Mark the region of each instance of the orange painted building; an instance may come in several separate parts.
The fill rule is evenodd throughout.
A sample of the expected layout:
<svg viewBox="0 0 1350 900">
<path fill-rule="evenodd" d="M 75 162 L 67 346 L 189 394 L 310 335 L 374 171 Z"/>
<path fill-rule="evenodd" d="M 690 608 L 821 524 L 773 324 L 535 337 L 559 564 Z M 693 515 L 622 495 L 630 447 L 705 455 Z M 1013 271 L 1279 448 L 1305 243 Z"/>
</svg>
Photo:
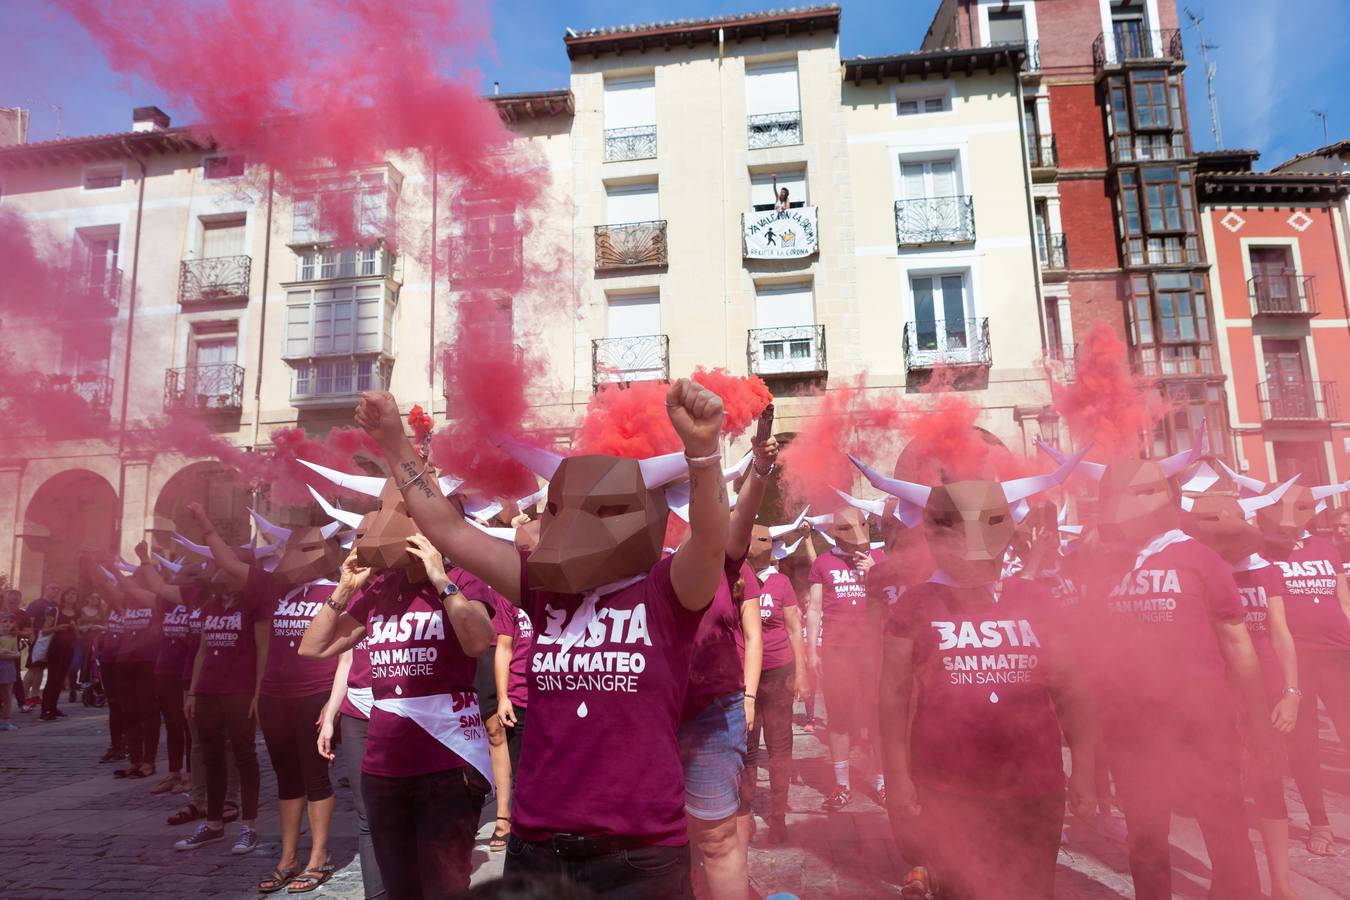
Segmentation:
<svg viewBox="0 0 1350 900">
<path fill-rule="evenodd" d="M 1208 152 L 1199 156 L 1197 187 L 1213 302 L 1213 327 L 1222 371 L 1228 375 L 1227 408 L 1234 460 L 1245 473 L 1270 482 L 1302 472 L 1302 483 L 1311 485 L 1350 479 L 1350 266 L 1347 259 L 1345 201 L 1350 191 L 1350 177 L 1326 173 L 1252 172 L 1256 151 Z"/>
</svg>

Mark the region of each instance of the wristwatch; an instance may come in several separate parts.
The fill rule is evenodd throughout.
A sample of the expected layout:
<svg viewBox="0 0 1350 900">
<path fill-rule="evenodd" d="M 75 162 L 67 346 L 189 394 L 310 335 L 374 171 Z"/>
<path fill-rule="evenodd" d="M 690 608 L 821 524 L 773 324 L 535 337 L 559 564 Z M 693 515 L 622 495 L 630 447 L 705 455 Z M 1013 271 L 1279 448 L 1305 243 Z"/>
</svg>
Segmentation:
<svg viewBox="0 0 1350 900">
<path fill-rule="evenodd" d="M 1303 695 L 1303 691 L 1298 687 L 1291 686 L 1284 689 L 1283 693 L 1301 698 Z"/>
<path fill-rule="evenodd" d="M 443 601 L 460 592 L 458 587 L 454 582 L 449 582 L 439 593 L 439 598 Z"/>
</svg>

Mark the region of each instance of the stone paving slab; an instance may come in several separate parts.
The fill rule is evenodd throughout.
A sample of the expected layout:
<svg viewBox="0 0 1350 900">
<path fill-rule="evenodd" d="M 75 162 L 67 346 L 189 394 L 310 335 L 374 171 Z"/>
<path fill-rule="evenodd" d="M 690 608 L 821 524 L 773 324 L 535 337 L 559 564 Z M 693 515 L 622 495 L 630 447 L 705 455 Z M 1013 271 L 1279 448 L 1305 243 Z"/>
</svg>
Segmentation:
<svg viewBox="0 0 1350 900">
<path fill-rule="evenodd" d="M 228 853 L 237 826 L 227 826 L 228 840 L 187 853 L 172 851 L 172 843 L 192 827 L 170 828 L 163 819 L 184 801 L 179 795 L 150 796 L 147 782 L 113 779 L 112 766 L 95 764 L 107 741 L 105 711 L 66 706 L 69 718 L 56 723 L 38 723 L 34 714 L 15 715 L 20 731 L 0 734 L 0 897 L 4 900 L 65 900 L 161 897 L 257 897 L 256 882 L 268 873 L 279 851 L 274 780 L 259 738 L 263 775 L 259 849 L 252 856 L 234 857 Z M 832 776 L 821 736 L 795 729 L 796 777 L 790 791 L 789 843 L 781 848 L 753 842 L 750 854 L 751 878 L 760 892 L 789 891 L 803 898 L 866 898 L 896 896 L 909 864 L 895 847 L 884 810 L 863 790 L 857 790 L 849 809 L 830 815 L 818 810 Z M 1059 858 L 1056 897 L 1081 900 L 1133 897 L 1123 845 L 1071 820 Z M 1350 843 L 1342 841 L 1337 858 L 1315 858 L 1304 849 L 1303 811 L 1292 783 L 1286 785 L 1293 822 L 1295 886 L 1305 900 L 1350 899 Z M 338 874 L 314 896 L 359 900 L 362 896 L 354 811 L 341 760 L 334 770 L 338 795 L 330 850 Z M 1176 819 L 1173 831 L 1174 885 L 1178 898 L 1205 898 L 1208 890 L 1208 862 L 1197 828 L 1191 820 Z M 1326 744 L 1328 803 L 1338 834 L 1350 837 L 1350 757 L 1335 744 Z M 473 861 L 475 883 L 500 875 L 503 855 L 486 851 L 494 812 L 485 808 Z M 768 809 L 768 786 L 762 772 L 755 808 Z M 854 786 L 869 782 L 855 769 Z M 1252 833 L 1264 873 L 1257 832 Z"/>
</svg>

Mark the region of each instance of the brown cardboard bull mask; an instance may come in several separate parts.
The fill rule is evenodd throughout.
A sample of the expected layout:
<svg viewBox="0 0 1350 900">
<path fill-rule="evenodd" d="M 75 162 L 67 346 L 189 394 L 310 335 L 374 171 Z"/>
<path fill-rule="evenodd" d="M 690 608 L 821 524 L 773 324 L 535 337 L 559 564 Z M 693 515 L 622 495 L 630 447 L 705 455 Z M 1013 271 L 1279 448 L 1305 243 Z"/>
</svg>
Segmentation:
<svg viewBox="0 0 1350 900">
<path fill-rule="evenodd" d="M 1316 515 L 1326 509 L 1328 498 L 1346 491 L 1347 483 L 1316 486 L 1310 487 L 1291 483 L 1292 479 L 1276 501 L 1261 508 L 1256 512 L 1257 524 L 1264 535 L 1276 541 L 1290 543 L 1299 539 L 1305 534 Z M 1237 483 L 1243 493 L 1261 495 L 1269 487 L 1264 482 L 1239 474 L 1220 461 L 1220 465 L 1230 478 Z"/>
<path fill-rule="evenodd" d="M 280 581 L 289 586 L 298 586 L 317 579 L 336 577 L 345 558 L 344 550 L 334 538 L 342 524 L 337 522 L 321 527 L 312 526 L 293 529 L 284 550 L 272 571 Z"/>
<path fill-rule="evenodd" d="M 664 487 L 688 472 L 682 452 L 643 460 L 601 455 L 567 457 L 505 439 L 502 445 L 514 458 L 548 481 L 547 505 L 540 521 L 539 539 L 526 561 L 529 588 L 568 594 L 584 593 L 627 577 L 645 574 L 660 561 L 669 510 Z"/>
<path fill-rule="evenodd" d="M 1235 564 L 1261 551 L 1265 541 L 1262 530 L 1251 521 L 1254 515 L 1259 517 L 1264 510 L 1280 505 L 1282 498 L 1296 488 L 1296 476 L 1268 493 L 1241 499 L 1234 490 L 1213 489 L 1214 480 L 1212 471 L 1202 463 L 1202 472 L 1183 485 L 1181 524 L 1183 529 L 1194 538 L 1212 548 L 1226 559 Z"/>
<path fill-rule="evenodd" d="M 1015 524 L 1030 511 L 1027 498 L 1062 484 L 1082 458 L 1082 453 L 1064 461 L 1054 473 L 1002 482 L 987 480 L 958 481 L 934 487 L 883 476 L 850 455 L 853 462 L 874 486 L 898 499 L 897 514 L 905 525 L 914 527 L 922 523 L 929 550 L 938 569 L 956 583 L 974 585 L 997 581 L 1005 553 L 1015 531 Z"/>
<path fill-rule="evenodd" d="M 409 581 L 418 582 L 427 578 L 422 562 L 408 550 L 408 539 L 419 532 L 414 520 L 408 514 L 405 500 L 393 481 L 370 476 L 350 475 L 300 460 L 306 466 L 340 487 L 379 498 L 379 508 L 363 516 L 334 506 L 312 487 L 309 491 L 330 518 L 354 528 L 352 547 L 360 564 L 376 571 L 401 568 Z"/>
</svg>

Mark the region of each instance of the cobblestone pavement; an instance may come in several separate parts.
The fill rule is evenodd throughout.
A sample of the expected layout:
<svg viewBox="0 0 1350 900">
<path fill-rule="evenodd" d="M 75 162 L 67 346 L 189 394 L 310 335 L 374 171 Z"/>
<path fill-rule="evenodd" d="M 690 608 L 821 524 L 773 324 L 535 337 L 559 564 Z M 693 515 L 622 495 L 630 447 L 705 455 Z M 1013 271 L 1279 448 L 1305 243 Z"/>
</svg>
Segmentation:
<svg viewBox="0 0 1350 900">
<path fill-rule="evenodd" d="M 106 746 L 106 712 L 72 706 L 67 719 L 52 723 L 37 722 L 35 713 L 14 715 L 21 730 L 0 735 L 0 895 L 5 900 L 33 900 L 37 898 L 256 897 L 255 885 L 271 868 L 278 850 L 273 778 L 259 739 L 263 771 L 261 845 L 252 856 L 230 857 L 229 840 L 188 853 L 172 851 L 171 843 L 191 829 L 167 827 L 164 818 L 182 802 L 178 796 L 151 796 L 146 783 L 113 780 L 110 766 L 94 762 Z M 750 869 L 759 892 L 790 891 L 804 898 L 894 896 L 908 866 L 893 847 L 883 810 L 860 790 L 844 812 L 828 816 L 817 811 L 830 772 L 821 739 L 798 730 L 795 741 L 798 775 L 791 792 L 790 843 L 781 848 L 752 845 Z M 1071 822 L 1060 858 L 1057 897 L 1089 900 L 1132 896 L 1122 844 Z M 1350 898 L 1350 844 L 1343 839 L 1335 859 L 1314 858 L 1305 850 L 1302 808 L 1291 784 L 1287 789 L 1293 821 L 1295 885 L 1304 899 Z M 340 872 L 316 896 L 358 899 L 362 896 L 350 792 L 343 781 L 339 786 L 331 854 Z M 1173 830 L 1177 896 L 1189 898 L 1206 896 L 1208 861 L 1193 821 L 1178 819 Z M 1350 761 L 1337 745 L 1327 744 L 1329 805 L 1338 835 L 1350 837 Z M 485 810 L 480 845 L 474 852 L 475 882 L 499 875 L 503 856 L 485 850 L 493 812 Z M 758 801 L 767 806 L 767 783 L 761 782 Z M 855 785 L 866 781 L 856 772 Z"/>
</svg>

